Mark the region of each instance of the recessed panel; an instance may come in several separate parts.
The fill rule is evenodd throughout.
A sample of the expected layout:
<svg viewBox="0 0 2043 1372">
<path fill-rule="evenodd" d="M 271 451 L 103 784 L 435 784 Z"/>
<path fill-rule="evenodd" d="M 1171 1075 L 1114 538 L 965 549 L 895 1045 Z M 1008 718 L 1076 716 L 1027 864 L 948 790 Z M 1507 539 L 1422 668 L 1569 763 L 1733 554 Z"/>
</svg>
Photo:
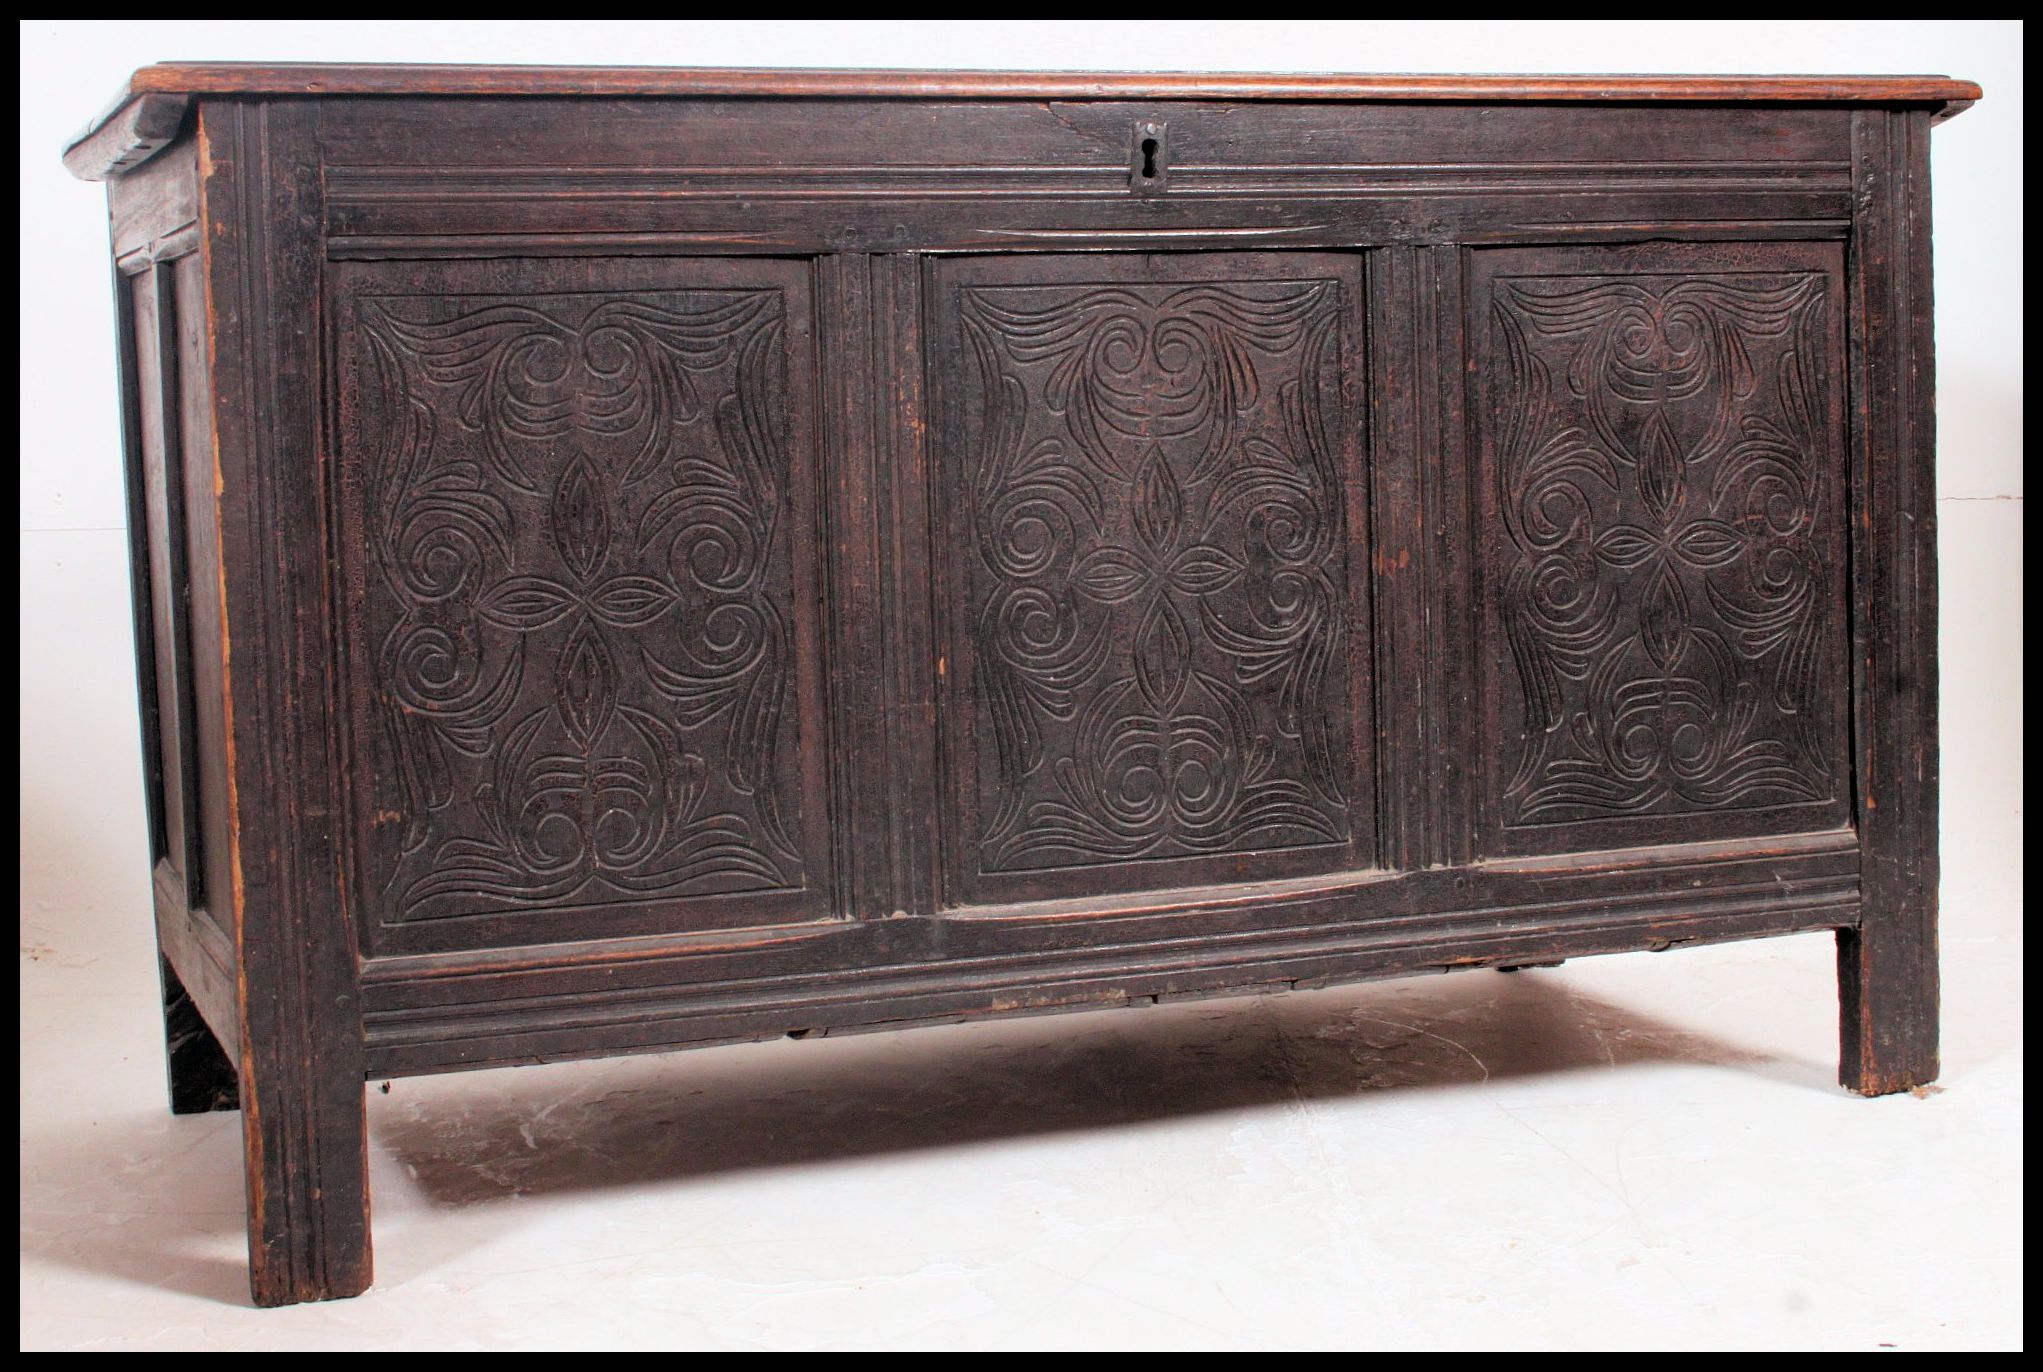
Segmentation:
<svg viewBox="0 0 2043 1372">
<path fill-rule="evenodd" d="M 372 946 L 389 952 L 781 922 L 827 912 L 829 871 L 821 767 L 812 337 L 806 265 L 790 262 L 528 262 L 362 265 L 339 269 L 336 301 L 342 585 L 357 819 L 354 872 Z"/>
<path fill-rule="evenodd" d="M 1475 253 L 1470 326 L 1481 433 L 1477 531 L 1487 846 L 1501 852 L 1546 852 L 1835 827 L 1848 822 L 1849 760 L 1845 730 L 1845 549 L 1841 256 L 1834 245 L 1528 249 Z"/>
<path fill-rule="evenodd" d="M 1367 778 L 1368 691 L 1359 260 L 1310 254 L 1140 256 L 1028 256 L 955 262 L 938 269 L 931 374 L 939 415 L 947 578 L 943 597 L 943 752 L 957 804 L 947 831 L 953 900 L 971 902 L 1227 881 L 1367 866 L 1374 821 Z"/>
</svg>

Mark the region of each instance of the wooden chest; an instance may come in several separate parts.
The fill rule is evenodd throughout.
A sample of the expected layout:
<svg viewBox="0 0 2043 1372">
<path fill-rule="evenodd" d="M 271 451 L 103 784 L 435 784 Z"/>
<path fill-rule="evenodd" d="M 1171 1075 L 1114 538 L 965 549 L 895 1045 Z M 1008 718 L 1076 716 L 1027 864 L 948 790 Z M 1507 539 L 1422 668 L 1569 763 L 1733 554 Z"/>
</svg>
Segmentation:
<svg viewBox="0 0 2043 1372">
<path fill-rule="evenodd" d="M 358 1293 L 369 1284 L 364 1078 L 1327 983 L 1818 930 L 1837 931 L 1844 1085 L 1892 1093 L 1936 1075 L 1935 547 L 1927 137 L 1979 89 L 1947 78 L 1412 78 L 180 66 L 147 68 L 66 159 L 110 188 L 143 723 L 174 1109 L 243 1109 L 254 1297 L 271 1304 Z"/>
</svg>

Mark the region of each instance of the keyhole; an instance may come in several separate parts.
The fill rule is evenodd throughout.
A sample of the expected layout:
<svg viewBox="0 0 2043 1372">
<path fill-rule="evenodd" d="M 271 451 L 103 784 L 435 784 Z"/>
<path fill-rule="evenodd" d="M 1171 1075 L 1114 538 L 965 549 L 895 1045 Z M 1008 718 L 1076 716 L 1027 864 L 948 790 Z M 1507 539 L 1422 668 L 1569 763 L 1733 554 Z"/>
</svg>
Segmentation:
<svg viewBox="0 0 2043 1372">
<path fill-rule="evenodd" d="M 1169 184 L 1167 132 L 1167 124 L 1142 119 L 1132 125 L 1128 169 L 1129 187 L 1135 193 L 1143 195 L 1160 195 Z"/>
</svg>

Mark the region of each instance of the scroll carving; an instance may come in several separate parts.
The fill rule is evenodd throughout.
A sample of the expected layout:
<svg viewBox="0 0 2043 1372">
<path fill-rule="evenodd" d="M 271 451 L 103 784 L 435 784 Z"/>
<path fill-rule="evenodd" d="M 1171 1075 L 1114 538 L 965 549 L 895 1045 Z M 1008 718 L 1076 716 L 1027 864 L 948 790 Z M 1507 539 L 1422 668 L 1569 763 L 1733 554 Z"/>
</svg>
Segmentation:
<svg viewBox="0 0 2043 1372">
<path fill-rule="evenodd" d="M 391 920 L 419 920 L 553 904 L 801 887 L 805 864 L 795 842 L 791 660 L 786 323 L 778 290 L 676 291 L 628 295 L 364 298 L 359 308 L 359 424 L 367 456 L 358 466 L 369 577 L 364 612 L 375 655 L 373 715 L 398 766 L 379 805 L 402 824 L 401 853 L 385 895 Z"/>
<path fill-rule="evenodd" d="M 1834 589 L 1841 584 L 1834 446 L 1824 390 L 1829 326 L 1824 276 L 1813 272 L 1764 275 L 1508 278 L 1498 283 L 1491 310 L 1501 376 L 1496 409 L 1495 497 L 1503 526 L 1494 603 L 1508 648 L 1522 727 L 1504 726 L 1502 821 L 1508 826 L 1825 801 L 1837 795 Z"/>
<path fill-rule="evenodd" d="M 981 871 L 993 872 L 1342 843 L 1350 836 L 1343 661 L 1346 587 L 1340 377 L 1342 282 L 1321 280 L 1152 285 L 973 286 L 960 292 L 968 410 L 976 416 L 964 476 L 972 506 L 967 575 L 978 709 L 983 712 Z"/>
</svg>

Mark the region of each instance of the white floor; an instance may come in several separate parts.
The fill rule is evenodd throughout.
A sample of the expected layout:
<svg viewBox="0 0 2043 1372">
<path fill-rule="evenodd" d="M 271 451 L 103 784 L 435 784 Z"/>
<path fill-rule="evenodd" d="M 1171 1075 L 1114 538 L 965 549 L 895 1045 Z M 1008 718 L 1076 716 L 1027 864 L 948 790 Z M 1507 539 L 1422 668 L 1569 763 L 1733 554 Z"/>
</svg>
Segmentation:
<svg viewBox="0 0 2043 1372">
<path fill-rule="evenodd" d="M 116 534 L 86 531 L 23 538 L 22 1341 L 25 1348 L 563 1348 L 2016 1347 L 2022 1340 L 2022 1134 L 2020 501 L 1943 501 L 1945 595 L 1945 1077 L 1932 1092 L 1866 1102 L 1834 1087 L 1835 999 L 1829 940 L 1820 937 L 1598 960 L 1509 976 L 1478 972 L 1306 994 L 402 1081 L 370 1094 L 377 1286 L 361 1299 L 269 1312 L 247 1305 L 237 1116 L 173 1119 L 164 1108 Z"/>
</svg>

